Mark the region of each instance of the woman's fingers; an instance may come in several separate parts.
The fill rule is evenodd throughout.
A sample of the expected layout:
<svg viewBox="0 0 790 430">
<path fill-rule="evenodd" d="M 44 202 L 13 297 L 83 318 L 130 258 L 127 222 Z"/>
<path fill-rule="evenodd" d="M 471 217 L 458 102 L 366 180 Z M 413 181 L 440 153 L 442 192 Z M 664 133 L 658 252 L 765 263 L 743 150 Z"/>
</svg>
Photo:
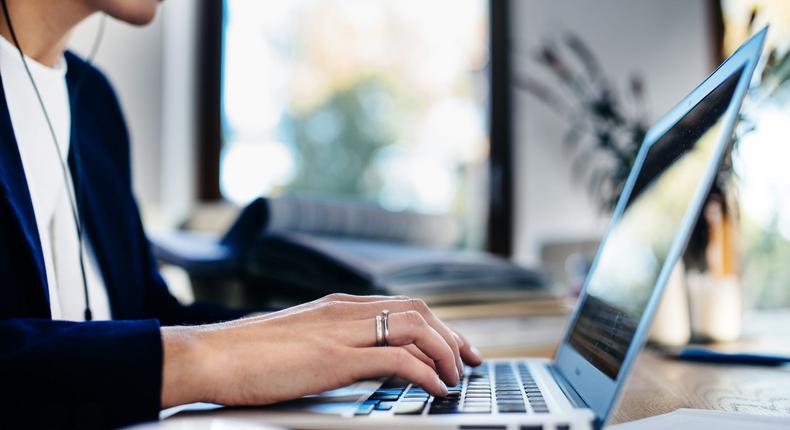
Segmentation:
<svg viewBox="0 0 790 430">
<path fill-rule="evenodd" d="M 482 364 L 482 359 L 479 352 L 476 347 L 470 344 L 462 334 L 452 330 L 453 335 L 459 340 L 459 348 L 461 356 L 464 362 L 472 366 L 476 366 Z"/>
<path fill-rule="evenodd" d="M 435 372 L 436 370 L 436 365 L 431 358 L 427 356 L 427 355 L 414 345 L 407 345 L 401 348 L 403 348 L 416 358 L 426 364 Z"/>
<path fill-rule="evenodd" d="M 404 296 L 383 296 L 379 295 L 363 296 L 358 296 L 340 293 L 328 295 L 321 299 L 324 303 L 333 302 L 338 302 L 342 308 L 341 312 L 346 316 L 366 319 L 374 317 L 384 309 L 388 309 L 392 312 L 399 312 L 409 310 L 416 310 L 423 316 L 430 326 L 440 334 L 451 348 L 456 359 L 459 375 L 464 373 L 463 363 L 474 366 L 479 365 L 482 361 L 478 351 L 459 333 L 455 332 L 436 316 L 422 300 L 409 298 Z M 345 304 L 351 304 L 351 306 L 341 306 Z"/>
<path fill-rule="evenodd" d="M 356 348 L 351 351 L 351 359 L 346 361 L 350 368 L 353 379 L 366 379 L 384 376 L 396 376 L 410 381 L 420 386 L 433 395 L 445 397 L 448 392 L 447 386 L 439 378 L 433 369 L 415 357 L 405 349 L 398 347 L 382 347 L 380 348 Z"/>
<path fill-rule="evenodd" d="M 461 375 L 456 368 L 455 357 L 451 348 L 439 334 L 425 320 L 420 313 L 413 311 L 391 313 L 388 318 L 389 334 L 387 338 L 388 346 L 404 346 L 413 345 L 435 363 L 435 367 L 441 378 L 449 385 L 454 385 L 458 383 Z M 336 335 L 341 337 L 346 345 L 360 347 L 369 347 L 376 346 L 376 333 L 375 318 L 349 322 L 353 329 L 343 329 L 336 331 Z"/>
<path fill-rule="evenodd" d="M 460 376 L 464 374 L 464 367 L 457 338 L 453 333 L 429 308 L 424 301 L 416 299 L 409 299 L 407 302 L 411 307 L 422 315 L 431 326 L 435 328 L 450 346 L 453 351 L 455 359 L 455 364 L 458 370 Z"/>
<path fill-rule="evenodd" d="M 457 340 L 452 331 L 437 317 L 433 313 L 423 301 L 418 299 L 398 298 L 384 298 L 387 300 L 379 300 L 346 302 L 345 306 L 340 306 L 339 312 L 349 317 L 363 319 L 373 318 L 380 313 L 383 309 L 387 309 L 393 312 L 416 311 L 421 314 L 428 324 L 439 333 L 452 350 L 455 358 L 455 364 L 460 375 L 464 371 L 462 358 Z M 345 295 L 338 295 L 338 297 L 345 297 Z M 357 298 L 357 296 L 348 296 Z"/>
<path fill-rule="evenodd" d="M 453 351 L 439 333 L 430 326 L 422 315 L 415 311 L 408 311 L 390 314 L 389 319 L 389 335 L 387 339 L 390 345 L 401 346 L 413 344 L 434 361 L 436 369 L 443 381 L 452 386 L 458 383 L 461 375 L 458 371 Z"/>
</svg>

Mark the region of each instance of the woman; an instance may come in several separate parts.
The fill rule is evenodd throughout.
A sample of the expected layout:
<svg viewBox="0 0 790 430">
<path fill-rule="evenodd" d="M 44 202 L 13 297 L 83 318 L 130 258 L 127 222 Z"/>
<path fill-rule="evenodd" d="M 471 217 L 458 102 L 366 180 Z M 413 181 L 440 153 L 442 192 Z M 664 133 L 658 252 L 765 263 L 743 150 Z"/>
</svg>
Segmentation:
<svg viewBox="0 0 790 430">
<path fill-rule="evenodd" d="M 43 427 L 108 427 L 155 419 L 161 408 L 198 401 L 235 405 L 268 404 L 346 385 L 358 379 L 390 375 L 405 377 L 439 397 L 458 381 L 465 363 L 475 365 L 481 360 L 471 346 L 439 320 L 421 301 L 400 297 L 363 297 L 335 295 L 269 315 L 244 318 L 237 312 L 200 305 L 182 306 L 170 295 L 155 266 L 131 191 L 128 135 L 114 92 L 100 72 L 64 49 L 69 34 L 78 23 L 97 11 L 132 24 L 147 24 L 156 13 L 157 0 L 4 0 L 0 36 L 0 269 L 0 378 L 2 385 L 3 424 Z M 382 340 L 377 317 L 389 309 L 389 335 Z"/>
</svg>

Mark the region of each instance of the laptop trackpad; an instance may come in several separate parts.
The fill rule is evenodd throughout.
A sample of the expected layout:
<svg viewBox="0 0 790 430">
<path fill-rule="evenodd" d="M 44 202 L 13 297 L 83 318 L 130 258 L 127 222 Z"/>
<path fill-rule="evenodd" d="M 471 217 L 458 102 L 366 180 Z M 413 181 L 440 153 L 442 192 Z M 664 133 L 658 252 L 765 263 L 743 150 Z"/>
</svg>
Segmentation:
<svg viewBox="0 0 790 430">
<path fill-rule="evenodd" d="M 371 394 L 382 385 L 382 381 L 378 380 L 364 380 L 345 387 L 313 395 L 305 396 L 300 400 L 348 401 L 353 402 L 362 400 Z"/>
<path fill-rule="evenodd" d="M 263 406 L 262 409 L 293 411 L 305 413 L 313 413 L 346 416 L 353 415 L 356 410 L 358 402 L 366 398 L 382 385 L 382 380 L 365 380 L 342 388 L 304 397 L 296 400 L 268 406 Z M 160 419 L 164 419 L 180 413 L 184 413 L 220 409 L 225 407 L 220 405 L 204 403 L 194 403 L 170 408 L 160 412 Z"/>
<path fill-rule="evenodd" d="M 305 397 L 292 401 L 274 405 L 273 408 L 280 410 L 297 411 L 305 413 L 312 413 L 345 416 L 353 415 L 357 408 L 359 402 L 365 399 L 383 384 L 380 380 L 368 380 L 358 382 L 348 386 Z"/>
</svg>

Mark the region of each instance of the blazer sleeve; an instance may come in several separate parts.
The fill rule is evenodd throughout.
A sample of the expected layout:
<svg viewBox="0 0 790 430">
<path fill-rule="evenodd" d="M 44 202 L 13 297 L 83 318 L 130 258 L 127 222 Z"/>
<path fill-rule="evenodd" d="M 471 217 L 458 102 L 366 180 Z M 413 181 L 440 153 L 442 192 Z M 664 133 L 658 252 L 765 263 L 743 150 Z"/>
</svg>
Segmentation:
<svg viewBox="0 0 790 430">
<path fill-rule="evenodd" d="M 160 408 L 161 371 L 163 356 L 159 322 L 155 320 L 85 322 L 73 322 L 36 319 L 0 319 L 0 374 L 2 398 L 2 424 L 11 428 L 103 428 L 124 426 L 135 422 L 157 420 Z"/>
</svg>

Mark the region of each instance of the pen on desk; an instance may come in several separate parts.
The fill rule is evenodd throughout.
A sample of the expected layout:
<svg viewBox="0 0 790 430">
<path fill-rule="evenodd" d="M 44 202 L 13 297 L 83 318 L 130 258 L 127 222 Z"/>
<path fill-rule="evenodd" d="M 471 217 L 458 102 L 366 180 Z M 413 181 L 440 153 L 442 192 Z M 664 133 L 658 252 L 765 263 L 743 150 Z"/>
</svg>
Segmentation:
<svg viewBox="0 0 790 430">
<path fill-rule="evenodd" d="M 790 363 L 790 356 L 777 354 L 750 353 L 748 352 L 723 352 L 704 347 L 690 346 L 665 351 L 677 359 L 687 361 L 728 364 L 758 365 L 767 366 L 777 366 Z"/>
</svg>

